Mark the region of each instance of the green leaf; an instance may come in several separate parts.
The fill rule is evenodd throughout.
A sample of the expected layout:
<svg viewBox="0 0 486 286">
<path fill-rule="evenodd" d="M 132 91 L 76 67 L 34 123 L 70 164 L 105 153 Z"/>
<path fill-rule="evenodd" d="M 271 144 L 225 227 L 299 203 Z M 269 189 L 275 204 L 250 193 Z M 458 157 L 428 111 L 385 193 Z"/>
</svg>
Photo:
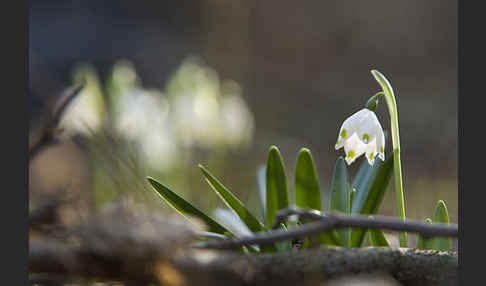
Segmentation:
<svg viewBox="0 0 486 286">
<path fill-rule="evenodd" d="M 368 160 L 363 160 L 355 177 L 351 185 L 352 190 L 354 189 L 358 190 L 367 185 L 369 181 L 370 175 L 371 177 L 373 166 L 375 165 L 371 166 L 367 161 Z"/>
<path fill-rule="evenodd" d="M 344 159 L 341 155 L 337 160 L 334 170 L 331 186 L 331 193 L 330 208 L 331 210 L 340 212 L 348 215 L 351 211 L 351 203 L 350 199 L 351 195 L 350 186 L 348 182 L 348 173 Z M 341 246 L 346 247 L 350 247 L 350 228 L 339 230 L 339 237 Z"/>
<path fill-rule="evenodd" d="M 208 231 L 220 234 L 231 233 L 231 232 L 211 218 L 182 198 L 168 188 L 161 184 L 151 177 L 147 177 L 148 182 L 149 182 L 159 196 L 164 200 L 172 207 L 182 215 L 189 220 L 191 216 L 197 217 L 206 223 L 208 227 Z"/>
<path fill-rule="evenodd" d="M 393 156 L 389 156 L 384 163 L 381 159 L 375 160 L 374 166 L 370 169 L 370 173 L 364 181 L 360 188 L 356 188 L 357 191 L 353 205 L 352 213 L 365 215 L 366 214 L 374 214 L 377 212 L 386 192 L 390 179 L 393 173 Z M 363 161 L 363 164 L 368 164 L 367 162 Z"/>
<path fill-rule="evenodd" d="M 297 162 L 295 176 L 295 184 L 296 206 L 300 208 L 308 209 L 308 208 L 320 211 L 322 210 L 322 204 L 320 191 L 320 187 L 316 170 L 310 150 L 303 148 L 299 152 Z M 340 244 L 337 237 L 337 233 L 324 232 L 305 240 L 304 248 L 311 242 L 317 241 L 322 244 L 339 246 Z M 304 219 L 300 221 L 305 224 L 312 221 Z"/>
<path fill-rule="evenodd" d="M 267 213 L 266 217 L 267 221 L 267 227 L 270 228 L 275 221 L 275 215 L 279 210 L 288 208 L 289 204 L 288 196 L 287 181 L 283 160 L 277 146 L 271 146 L 269 152 L 266 171 L 266 195 Z"/>
<path fill-rule="evenodd" d="M 326 245 L 341 246 L 341 244 L 339 241 L 339 237 L 336 231 L 334 230 L 331 231 L 322 233 L 319 234 L 319 239 L 320 243 Z"/>
<path fill-rule="evenodd" d="M 357 191 L 355 188 L 353 188 L 351 189 L 350 200 L 350 206 L 351 210 L 352 210 L 354 199 L 356 195 Z"/>
<path fill-rule="evenodd" d="M 433 248 L 432 241 L 431 239 L 425 239 L 420 235 L 418 235 L 416 246 L 417 249 L 431 249 Z M 433 221 L 429 218 L 427 218 L 426 217 L 425 222 L 431 224 L 432 222 Z"/>
<path fill-rule="evenodd" d="M 375 160 L 373 167 L 367 169 L 366 174 L 360 184 L 357 184 L 357 190 L 353 201 L 351 213 L 353 214 L 368 215 L 376 214 L 383 200 L 385 194 L 387 190 L 390 179 L 393 173 L 393 156 L 389 156 L 384 162 L 379 159 Z M 351 247 L 360 247 L 363 242 L 366 231 L 365 229 L 356 228 L 351 231 Z M 369 164 L 364 160 L 362 164 Z"/>
<path fill-rule="evenodd" d="M 208 183 L 216 193 L 222 200 L 241 220 L 252 232 L 264 232 L 268 231 L 266 227 L 252 215 L 239 199 L 235 196 L 221 183 L 203 166 L 199 165 L 198 167 L 200 168 Z M 273 244 L 269 244 L 267 245 L 263 245 L 260 247 L 263 252 L 274 252 L 277 250 Z"/>
<path fill-rule="evenodd" d="M 228 237 L 222 234 L 211 232 L 199 232 L 198 235 L 201 239 L 216 239 L 223 240 L 228 238 Z"/>
<path fill-rule="evenodd" d="M 390 245 L 386 238 L 385 234 L 384 233 L 381 229 L 368 229 L 370 241 L 373 246 L 378 247 L 390 247 Z M 371 219 L 374 217 L 370 216 Z"/>
<path fill-rule="evenodd" d="M 371 229 L 369 231 L 371 244 L 376 247 L 389 247 L 390 245 L 385 236 L 383 230 Z"/>
<path fill-rule="evenodd" d="M 436 207 L 434 215 L 434 223 L 447 224 L 447 226 L 450 222 L 448 212 L 445 204 L 443 200 L 439 200 Z M 442 237 L 438 237 L 431 239 L 432 241 L 432 248 L 436 250 L 447 251 L 452 249 L 452 238 Z"/>
<path fill-rule="evenodd" d="M 311 153 L 308 149 L 302 148 L 298 155 L 295 173 L 295 194 L 296 206 L 299 208 L 308 208 L 317 210 L 322 211 L 320 188 L 317 174 Z"/>
<path fill-rule="evenodd" d="M 266 167 L 263 165 L 257 169 L 257 180 L 258 190 L 263 211 L 263 218 L 266 222 Z"/>
<path fill-rule="evenodd" d="M 337 160 L 334 170 L 331 186 L 331 192 L 330 209 L 341 212 L 346 214 L 350 213 L 350 208 L 349 204 L 350 196 L 348 180 L 348 173 L 344 159 L 341 155 Z"/>
<path fill-rule="evenodd" d="M 267 231 L 267 228 L 251 214 L 239 199 L 235 196 L 221 183 L 203 166 L 199 164 L 198 168 L 199 167 L 206 179 L 208 183 L 212 188 L 229 208 L 233 210 L 236 215 L 245 223 L 252 232 L 258 232 Z"/>
</svg>

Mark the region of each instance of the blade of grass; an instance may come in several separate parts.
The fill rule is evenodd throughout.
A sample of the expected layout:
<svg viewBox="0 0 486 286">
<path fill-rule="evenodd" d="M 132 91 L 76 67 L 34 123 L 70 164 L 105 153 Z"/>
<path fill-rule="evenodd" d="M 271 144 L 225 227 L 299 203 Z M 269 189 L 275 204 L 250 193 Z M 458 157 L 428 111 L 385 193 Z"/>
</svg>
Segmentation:
<svg viewBox="0 0 486 286">
<path fill-rule="evenodd" d="M 382 230 L 370 229 L 369 232 L 371 244 L 376 247 L 390 247 L 390 245 L 385 236 L 383 231 Z"/>
<path fill-rule="evenodd" d="M 418 235 L 416 246 L 417 249 L 431 249 L 433 248 L 431 239 L 425 239 L 420 235 Z M 429 218 L 427 218 L 426 217 L 425 222 L 431 224 L 432 222 L 433 221 Z"/>
<path fill-rule="evenodd" d="M 368 229 L 369 236 L 371 244 L 376 247 L 390 247 L 390 244 L 386 238 L 386 237 L 383 231 L 379 229 Z M 370 218 L 373 218 L 371 215 Z"/>
<path fill-rule="evenodd" d="M 294 190 L 295 192 L 295 203 L 298 208 L 307 209 L 313 209 L 321 211 L 322 207 L 322 203 L 320 193 L 320 188 L 317 174 L 310 150 L 306 148 L 302 148 L 298 153 L 295 174 Z M 315 235 L 310 237 L 305 238 L 302 247 L 304 249 L 311 245 L 320 244 L 319 235 Z M 310 222 L 309 220 L 303 219 L 299 220 L 303 224 Z"/>
<path fill-rule="evenodd" d="M 261 204 L 263 212 L 263 218 L 265 222 L 266 220 L 266 167 L 263 165 L 257 169 L 257 180 L 258 190 L 260 197 Z"/>
<path fill-rule="evenodd" d="M 337 160 L 334 170 L 331 186 L 331 193 L 330 208 L 331 210 L 340 212 L 348 215 L 351 211 L 350 202 L 351 191 L 350 193 L 350 186 L 348 182 L 348 173 L 344 159 L 341 155 Z M 340 244 L 344 247 L 350 247 L 350 228 L 346 228 L 338 231 L 339 235 Z"/>
<path fill-rule="evenodd" d="M 289 204 L 288 196 L 287 181 L 283 160 L 277 146 L 271 146 L 269 152 L 266 171 L 266 189 L 267 217 L 266 215 L 267 223 L 267 227 L 271 227 L 275 221 L 275 216 L 278 211 L 282 209 L 288 208 Z"/>
<path fill-rule="evenodd" d="M 147 177 L 148 182 L 149 182 L 155 191 L 155 193 L 165 201 L 173 208 L 182 215 L 189 220 L 191 216 L 197 217 L 207 224 L 209 232 L 212 232 L 222 234 L 229 233 L 233 235 L 231 232 L 201 211 L 169 189 L 151 177 Z"/>
<path fill-rule="evenodd" d="M 439 200 L 436 207 L 434 215 L 434 223 L 447 224 L 451 223 L 450 222 L 449 217 L 446 205 L 445 205 L 444 201 L 440 200 Z M 447 251 L 452 249 L 452 239 L 450 238 L 442 237 L 432 238 L 432 248 L 436 250 Z"/>
<path fill-rule="evenodd" d="M 267 231 L 267 228 L 251 214 L 241 201 L 207 170 L 203 165 L 199 165 L 199 167 L 205 177 L 207 182 L 226 205 L 240 218 L 243 223 L 245 223 L 252 232 L 260 232 Z"/>
<path fill-rule="evenodd" d="M 372 167 L 366 160 L 363 160 L 355 177 L 351 185 L 352 190 L 353 189 L 359 190 L 361 189 L 368 184 L 370 176 L 371 176 L 374 164 Z"/>
<path fill-rule="evenodd" d="M 322 206 L 319 183 L 317 174 L 310 150 L 302 148 L 298 155 L 295 173 L 295 200 L 297 208 L 308 208 L 317 210 L 322 211 Z"/>
</svg>

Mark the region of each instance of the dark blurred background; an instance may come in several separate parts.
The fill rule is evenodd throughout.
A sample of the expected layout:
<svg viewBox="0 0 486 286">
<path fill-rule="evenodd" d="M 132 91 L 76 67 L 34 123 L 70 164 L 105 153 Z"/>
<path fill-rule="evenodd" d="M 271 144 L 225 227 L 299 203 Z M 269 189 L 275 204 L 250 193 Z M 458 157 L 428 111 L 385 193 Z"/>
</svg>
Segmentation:
<svg viewBox="0 0 486 286">
<path fill-rule="evenodd" d="M 323 195 L 327 196 L 335 159 L 344 151 L 334 151 L 334 144 L 343 120 L 364 106 L 367 99 L 380 89 L 369 72 L 377 68 L 392 82 L 398 102 L 406 210 L 408 217 L 419 219 L 432 216 L 437 199 L 446 201 L 452 222 L 457 222 L 457 2 L 448 0 L 378 1 L 228 1 L 218 0 L 196 1 L 30 1 L 29 41 L 30 123 L 34 127 L 49 100 L 81 77 L 93 76 L 88 81 L 100 114 L 110 114 L 102 118 L 113 126 L 122 116 L 133 119 L 120 128 L 125 131 L 141 128 L 157 119 L 147 118 L 144 122 L 128 111 L 117 117 L 121 105 L 122 90 L 138 90 L 131 95 L 147 92 L 162 102 L 153 114 L 164 114 L 165 121 L 153 127 L 148 133 L 163 132 L 154 138 L 159 144 L 143 156 L 132 143 L 147 144 L 147 136 L 138 134 L 136 139 L 111 141 L 102 136 L 83 136 L 95 139 L 80 144 L 71 137 L 40 154 L 30 165 L 30 196 L 32 201 L 40 193 L 62 188 L 86 194 L 92 188 L 97 195 L 88 197 L 87 202 L 105 203 L 119 196 L 130 196 L 131 178 L 140 179 L 140 188 L 145 188 L 144 177 L 149 175 L 159 179 L 206 211 L 222 205 L 203 180 L 197 168 L 198 163 L 204 164 L 258 214 L 257 168 L 266 161 L 268 147 L 276 144 L 283 155 L 291 187 L 297 153 L 301 147 L 310 148 L 317 166 Z M 379 213 L 395 216 L 393 190 L 391 186 Z M 384 103 L 379 106 L 377 114 L 384 128 L 389 130 L 389 116 Z M 186 111 L 177 109 L 185 102 L 193 102 L 196 116 L 186 118 Z M 93 110 L 88 103 L 89 91 L 85 91 L 84 110 Z M 66 130 L 72 127 L 74 136 L 86 134 L 66 123 Z M 233 131 L 203 129 L 218 127 L 220 123 Z M 189 118 L 202 122 L 200 126 L 190 126 Z M 352 175 L 356 172 L 360 160 L 349 168 Z M 156 153 L 158 146 L 165 146 L 166 153 Z M 220 118 L 212 117 L 211 110 L 220 112 Z M 194 100 L 190 94 L 195 90 L 200 96 Z M 124 166 L 136 166 L 129 174 Z"/>
</svg>

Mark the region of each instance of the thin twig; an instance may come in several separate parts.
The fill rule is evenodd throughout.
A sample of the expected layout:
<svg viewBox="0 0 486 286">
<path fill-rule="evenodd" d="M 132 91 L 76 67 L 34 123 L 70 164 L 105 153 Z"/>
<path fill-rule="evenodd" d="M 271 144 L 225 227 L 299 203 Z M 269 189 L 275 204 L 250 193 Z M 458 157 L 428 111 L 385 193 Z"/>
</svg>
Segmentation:
<svg viewBox="0 0 486 286">
<path fill-rule="evenodd" d="M 401 219 L 379 216 L 372 218 L 358 215 L 348 216 L 332 214 L 321 215 L 314 211 L 286 209 L 277 213 L 277 220 L 274 225 L 278 225 L 286 218 L 290 216 L 295 215 L 301 218 L 307 218 L 317 220 L 316 222 L 306 224 L 298 228 L 285 231 L 281 230 L 274 230 L 264 233 L 258 233 L 251 236 L 245 236 L 240 238 L 223 240 L 207 242 L 206 244 L 197 246 L 198 248 L 215 249 L 229 249 L 243 246 L 244 245 L 258 245 L 274 243 L 280 241 L 298 238 L 302 238 L 335 229 L 351 227 L 369 229 L 384 229 L 396 231 L 401 231 L 412 232 L 421 234 L 424 238 L 441 237 L 458 237 L 458 227 L 454 224 L 449 225 L 433 224 L 429 224 L 421 221 L 413 220 L 402 221 Z"/>
<path fill-rule="evenodd" d="M 85 85 L 85 81 L 81 83 L 76 85 L 65 90 L 59 98 L 52 104 L 48 108 L 47 113 L 40 126 L 32 134 L 29 139 L 29 159 L 32 159 L 43 147 L 47 145 L 53 141 L 56 133 L 56 129 L 64 111 L 69 104 L 79 93 Z"/>
</svg>

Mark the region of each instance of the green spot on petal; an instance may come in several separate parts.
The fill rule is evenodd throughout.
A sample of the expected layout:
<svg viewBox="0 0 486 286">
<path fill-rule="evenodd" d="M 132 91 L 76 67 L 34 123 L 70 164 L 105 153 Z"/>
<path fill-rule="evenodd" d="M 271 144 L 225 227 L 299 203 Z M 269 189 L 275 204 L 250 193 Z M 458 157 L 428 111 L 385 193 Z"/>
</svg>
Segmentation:
<svg viewBox="0 0 486 286">
<path fill-rule="evenodd" d="M 373 161 L 374 156 L 374 152 L 372 152 L 369 157 L 371 161 L 372 159 Z"/>
<path fill-rule="evenodd" d="M 369 134 L 364 134 L 363 136 L 363 140 L 366 142 L 370 141 L 369 140 Z"/>
<path fill-rule="evenodd" d="M 384 149 L 383 146 L 380 146 L 380 152 L 383 153 L 384 153 Z"/>
<path fill-rule="evenodd" d="M 348 157 L 352 159 L 355 157 L 355 153 L 354 150 L 350 150 L 348 153 Z"/>
<path fill-rule="evenodd" d="M 342 129 L 341 133 L 340 134 L 341 137 L 344 138 L 345 138 L 347 133 L 346 129 Z"/>
</svg>

